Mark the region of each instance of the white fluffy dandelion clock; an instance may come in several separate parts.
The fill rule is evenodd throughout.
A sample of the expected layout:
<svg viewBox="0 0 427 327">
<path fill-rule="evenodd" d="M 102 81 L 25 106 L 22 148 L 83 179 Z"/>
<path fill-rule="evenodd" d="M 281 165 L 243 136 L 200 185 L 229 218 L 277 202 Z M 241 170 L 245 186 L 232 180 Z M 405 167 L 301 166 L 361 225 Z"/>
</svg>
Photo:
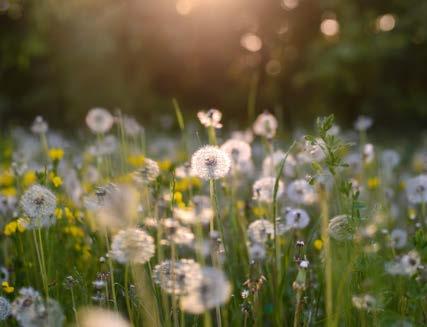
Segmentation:
<svg viewBox="0 0 427 327">
<path fill-rule="evenodd" d="M 264 243 L 268 241 L 269 240 L 274 238 L 274 225 L 269 221 L 265 219 L 260 219 L 251 223 L 248 227 L 247 233 L 250 240 L 255 243 Z"/>
<path fill-rule="evenodd" d="M 102 134 L 108 132 L 112 127 L 114 123 L 114 118 L 106 109 L 100 108 L 92 108 L 88 113 L 86 117 L 86 123 L 91 130 L 95 133 Z"/>
<path fill-rule="evenodd" d="M 271 114 L 266 111 L 264 112 L 258 116 L 253 125 L 253 128 L 254 134 L 265 137 L 269 139 L 273 138 L 276 134 L 276 132 L 278 125 L 277 119 Z"/>
<path fill-rule="evenodd" d="M 79 310 L 78 318 L 79 326 L 84 327 L 100 327 L 98 326 L 107 327 L 128 327 L 132 326 L 118 313 L 113 311 L 99 308 L 92 307 L 94 308 L 86 308 Z"/>
<path fill-rule="evenodd" d="M 193 314 L 199 314 L 223 304 L 227 302 L 231 294 L 231 286 L 224 273 L 219 269 L 211 267 L 206 267 L 201 269 L 201 275 L 199 279 L 195 280 L 187 294 L 181 297 L 180 302 L 180 306 L 182 310 Z"/>
<path fill-rule="evenodd" d="M 413 204 L 426 203 L 427 201 L 427 175 L 423 174 L 409 179 L 406 182 L 406 194 L 409 202 Z"/>
<path fill-rule="evenodd" d="M 111 250 L 109 254 L 115 261 L 124 264 L 129 262 L 134 263 L 143 264 L 149 261 L 155 252 L 154 239 L 144 231 L 136 228 L 128 228 L 130 229 L 123 230 L 114 236 L 111 246 Z"/>
<path fill-rule="evenodd" d="M 37 184 L 30 187 L 23 195 L 20 202 L 21 206 L 25 213 L 30 219 L 29 225 L 28 226 L 29 228 L 46 227 L 54 223 L 53 215 L 56 208 L 56 197 L 49 189 Z"/>
<path fill-rule="evenodd" d="M 314 189 L 306 180 L 302 179 L 298 179 L 289 184 L 287 191 L 287 194 L 290 200 L 298 204 L 302 204 L 309 205 L 314 203 L 317 199 L 317 195 Z"/>
<path fill-rule="evenodd" d="M 292 209 L 287 212 L 285 216 L 286 224 L 289 228 L 298 229 L 302 229 L 308 226 L 309 222 L 310 222 L 310 218 L 307 212 L 303 209 Z"/>
<path fill-rule="evenodd" d="M 154 282 L 160 286 L 166 293 L 180 295 L 187 294 L 191 287 L 201 276 L 201 267 L 198 263 L 191 259 L 181 259 L 176 261 L 166 260 L 155 266 L 153 270 L 153 276 Z"/>
<path fill-rule="evenodd" d="M 191 160 L 191 165 L 193 173 L 197 176 L 205 180 L 215 180 L 224 177 L 229 173 L 231 166 L 231 160 L 229 155 L 223 150 L 216 146 L 207 145 L 201 148 L 194 153 Z"/>
<path fill-rule="evenodd" d="M 207 111 L 200 111 L 197 113 L 197 117 L 198 117 L 202 125 L 206 127 L 212 127 L 217 129 L 222 128 L 222 124 L 220 122 L 222 118 L 222 114 L 219 110 L 215 109 L 210 109 Z"/>
<path fill-rule="evenodd" d="M 346 215 L 339 215 L 330 220 L 328 228 L 329 236 L 338 241 L 352 240 L 354 233 L 354 229 L 352 225 L 351 224 L 349 217 Z"/>
<path fill-rule="evenodd" d="M 274 177 L 265 177 L 256 181 L 253 185 L 253 199 L 260 202 L 272 203 L 274 200 L 274 188 L 276 180 Z M 284 186 L 283 182 L 279 180 L 277 194 L 277 198 L 281 197 L 284 191 Z"/>
<path fill-rule="evenodd" d="M 0 297 L 0 321 L 6 320 L 11 314 L 12 310 L 12 306 L 11 305 L 7 299 L 3 297 Z"/>
</svg>

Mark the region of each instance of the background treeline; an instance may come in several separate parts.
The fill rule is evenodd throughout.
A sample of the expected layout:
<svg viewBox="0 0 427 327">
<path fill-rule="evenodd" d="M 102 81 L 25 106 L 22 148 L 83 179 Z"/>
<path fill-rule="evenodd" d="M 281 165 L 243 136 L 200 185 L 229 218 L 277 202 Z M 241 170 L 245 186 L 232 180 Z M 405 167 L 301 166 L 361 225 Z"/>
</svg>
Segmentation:
<svg viewBox="0 0 427 327">
<path fill-rule="evenodd" d="M 211 106 L 220 108 L 228 119 L 242 120 L 248 118 L 248 108 L 278 110 L 283 113 L 283 119 L 290 125 L 312 121 L 316 115 L 334 112 L 340 121 L 350 123 L 360 113 L 372 115 L 379 125 L 421 127 L 427 122 L 427 1 L 411 0 L 297 0 L 271 1 L 249 0 L 161 0 L 0 0 L 0 124 L 27 123 L 37 114 L 42 114 L 57 127 L 80 125 L 88 109 L 95 106 L 103 106 L 109 109 L 119 108 L 146 121 L 160 119 L 163 113 L 171 113 L 171 98 L 176 97 L 187 115 Z M 325 19 L 331 19 L 339 24 L 339 31 L 328 38 L 319 28 Z M 391 13 L 394 21 L 385 21 L 385 27 L 379 27 L 379 17 Z M 241 38 L 251 32 L 252 39 Z"/>
</svg>

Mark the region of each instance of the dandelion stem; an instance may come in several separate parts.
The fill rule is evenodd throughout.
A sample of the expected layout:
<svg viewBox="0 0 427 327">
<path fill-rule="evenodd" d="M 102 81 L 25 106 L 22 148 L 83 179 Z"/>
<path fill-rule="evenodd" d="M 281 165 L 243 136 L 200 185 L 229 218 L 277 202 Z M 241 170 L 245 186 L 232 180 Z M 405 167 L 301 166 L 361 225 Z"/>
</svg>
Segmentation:
<svg viewBox="0 0 427 327">
<path fill-rule="evenodd" d="M 124 282 L 125 292 L 126 304 L 129 318 L 132 326 L 134 326 L 133 319 L 133 314 L 130 300 L 129 293 L 129 265 L 131 264 L 127 263 L 125 267 L 125 271 Z"/>
<path fill-rule="evenodd" d="M 320 185 L 319 190 L 319 194 L 321 210 L 321 233 L 323 242 L 325 263 L 325 273 L 324 273 L 326 293 L 325 294 L 325 306 L 326 312 L 327 326 L 332 326 L 332 310 L 333 306 L 332 291 L 332 260 L 330 248 L 330 240 L 328 231 L 329 219 L 329 214 L 327 194 L 325 189 L 323 185 Z"/>
<path fill-rule="evenodd" d="M 115 285 L 114 272 L 112 259 L 109 256 L 108 261 L 108 263 L 110 272 L 111 288 L 112 292 L 113 302 L 115 310 L 118 311 L 117 299 L 116 296 Z M 105 238 L 107 250 L 107 254 L 108 253 L 110 252 L 109 245 L 109 240 L 108 233 L 106 230 L 105 234 Z"/>
<path fill-rule="evenodd" d="M 38 242 L 42 240 L 40 238 L 39 240 L 35 229 L 34 228 L 32 232 L 33 236 L 34 242 L 36 248 L 36 252 L 40 270 L 43 286 L 45 293 L 46 297 L 48 297 L 48 286 L 46 273 L 45 268 L 42 257 L 41 250 L 42 244 Z"/>
</svg>

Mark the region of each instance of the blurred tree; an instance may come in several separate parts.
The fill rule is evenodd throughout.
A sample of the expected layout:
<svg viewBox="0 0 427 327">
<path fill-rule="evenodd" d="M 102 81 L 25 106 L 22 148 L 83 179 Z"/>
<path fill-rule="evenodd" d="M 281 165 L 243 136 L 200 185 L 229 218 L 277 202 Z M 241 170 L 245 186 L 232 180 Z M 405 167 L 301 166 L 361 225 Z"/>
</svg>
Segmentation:
<svg viewBox="0 0 427 327">
<path fill-rule="evenodd" d="M 379 124 L 424 124 L 427 120 L 426 68 L 424 63 L 427 53 L 427 3 L 413 0 L 386 1 L 324 0 L 315 2 L 307 0 L 262 1 L 256 0 L 176 0 L 154 1 L 128 0 L 58 0 L 0 0 L 0 118 L 2 122 L 27 123 L 37 114 L 47 116 L 53 126 L 80 124 L 87 110 L 94 106 L 104 106 L 109 109 L 120 108 L 145 119 L 158 118 L 160 112 L 171 112 L 171 97 L 177 97 L 183 108 L 191 113 L 202 108 L 217 106 L 230 118 L 246 117 L 248 98 L 255 100 L 256 110 L 283 108 L 280 112 L 288 124 L 311 121 L 317 115 L 334 111 L 341 121 L 351 122 L 359 112 L 373 115 Z"/>
</svg>

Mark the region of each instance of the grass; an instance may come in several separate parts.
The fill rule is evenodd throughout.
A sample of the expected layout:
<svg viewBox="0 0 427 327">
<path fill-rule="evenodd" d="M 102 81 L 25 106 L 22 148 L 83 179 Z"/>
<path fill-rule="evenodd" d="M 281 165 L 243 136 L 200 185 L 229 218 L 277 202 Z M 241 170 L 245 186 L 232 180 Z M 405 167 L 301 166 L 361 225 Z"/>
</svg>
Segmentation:
<svg viewBox="0 0 427 327">
<path fill-rule="evenodd" d="M 133 326 L 401 326 L 399 322 L 418 327 L 427 324 L 427 272 L 423 265 L 427 258 L 427 239 L 425 227 L 425 202 L 408 201 L 407 193 L 411 192 L 407 178 L 418 175 L 427 169 L 423 161 L 408 166 L 406 157 L 394 166 L 383 160 L 383 148 L 376 144 L 373 156 L 364 152 L 370 136 L 364 130 L 358 139 L 350 142 L 343 136 L 331 134 L 333 116 L 318 119 L 314 134 L 290 142 L 279 133 L 272 138 L 256 136 L 251 145 L 254 168 L 249 168 L 230 154 L 233 168 L 224 176 L 206 180 L 182 171 L 194 152 L 204 144 L 222 145 L 229 133 L 209 126 L 196 132 L 190 130 L 177 101 L 173 103 L 181 135 L 172 132 L 165 138 L 148 129 L 129 136 L 122 113 L 111 130 L 68 143 L 64 140 L 54 146 L 52 138 L 43 132 L 39 137 L 27 133 L 15 138 L 7 136 L 1 140 L 1 160 L 0 191 L 3 199 L 10 200 L 11 206 L 2 205 L 0 213 L 2 228 L 0 261 L 9 273 L 2 288 L 2 296 L 12 302 L 18 298 L 21 287 L 33 287 L 42 297 L 55 299 L 61 306 L 67 325 L 88 326 L 79 310 L 96 306 L 119 314 Z M 98 187 L 110 184 L 131 186 L 138 193 L 136 205 L 130 198 L 105 204 L 120 224 L 144 230 L 153 238 L 155 254 L 146 263 L 120 263 L 109 253 L 115 236 L 123 227 L 99 224 L 105 217 L 89 206 L 87 200 L 103 198 Z M 197 275 L 181 277 L 178 266 L 173 266 L 169 278 L 173 289 L 187 277 L 191 286 L 182 294 L 168 294 L 166 288 L 158 285 L 152 269 L 167 259 L 174 265 L 182 258 L 192 259 L 202 267 L 211 266 L 225 275 L 226 283 L 214 278 L 213 287 L 193 304 L 204 304 L 206 309 L 194 315 L 181 300 L 200 286 Z M 35 184 L 40 184 L 52 191 L 57 199 L 54 225 L 30 229 L 25 209 L 19 205 L 20 197 Z M 270 201 L 256 201 L 252 186 L 262 175 L 262 161 L 280 149 L 287 149 L 274 165 L 273 183 L 270 187 Z M 305 209 L 311 219 L 305 227 L 286 224 L 286 207 Z M 339 215 L 347 215 L 338 232 L 345 239 L 337 239 L 337 232 L 331 229 L 329 220 Z M 264 218 L 271 225 L 255 230 L 263 239 L 254 239 L 250 224 Z M 186 223 L 174 212 L 175 207 L 195 216 L 193 224 Z M 0 325 L 16 326 L 24 313 L 9 315 Z M 292 195 L 290 185 L 296 180 L 307 180 L 306 187 Z M 208 209 L 211 216 L 210 224 L 201 224 L 202 209 Z M 158 173 L 147 168 L 148 157 L 157 161 Z M 406 241 L 393 240 L 396 229 L 407 236 Z M 101 154 L 87 148 L 98 142 L 104 148 Z M 25 162 L 17 161 L 17 152 L 28 151 Z M 385 267 L 394 262 L 401 271 L 392 273 Z M 114 145 L 105 145 L 108 135 L 117 135 Z M 163 223 L 168 216 L 177 225 L 171 229 Z M 357 161 L 347 166 L 350 153 L 358 154 Z M 206 203 L 197 207 L 196 196 L 205 196 Z M 146 179 L 143 183 L 135 183 L 134 175 L 138 173 Z M 307 189 L 314 190 L 315 198 L 306 199 Z M 285 192 L 279 192 L 279 180 L 285 184 Z M 94 281 L 105 281 L 102 287 L 94 286 Z M 31 142 L 37 145 L 29 150 L 24 145 Z M 125 246 L 124 251 L 132 251 L 132 243 Z M 263 250 L 257 254 L 252 253 L 254 248 Z M 252 94 L 248 106 L 253 106 Z"/>
</svg>

